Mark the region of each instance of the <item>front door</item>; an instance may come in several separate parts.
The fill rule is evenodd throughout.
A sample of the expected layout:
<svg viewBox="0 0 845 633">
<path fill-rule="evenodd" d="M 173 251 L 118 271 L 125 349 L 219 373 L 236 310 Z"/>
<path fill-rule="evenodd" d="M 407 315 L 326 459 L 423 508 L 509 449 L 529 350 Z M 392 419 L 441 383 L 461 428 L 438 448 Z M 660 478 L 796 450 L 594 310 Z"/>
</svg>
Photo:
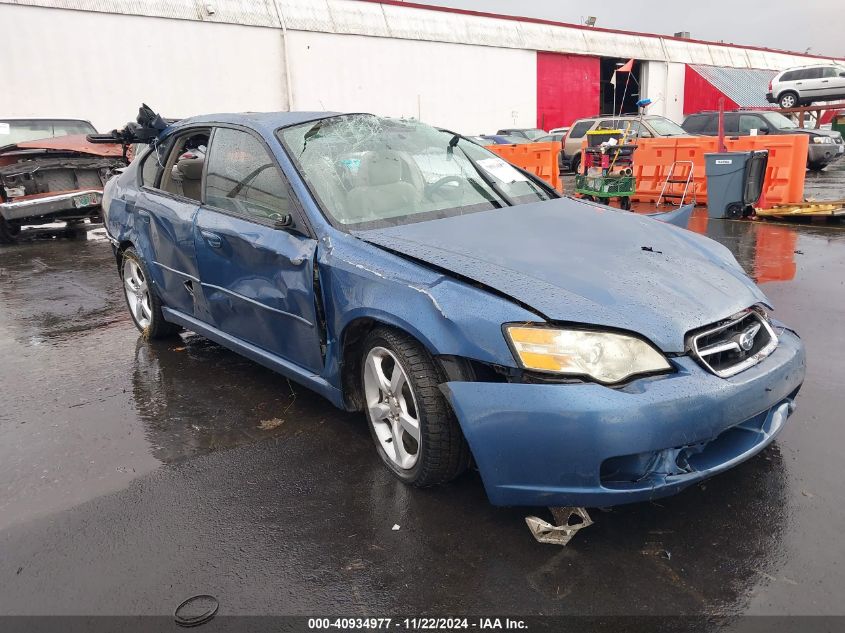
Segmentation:
<svg viewBox="0 0 845 633">
<path fill-rule="evenodd" d="M 204 203 L 196 215 L 194 235 L 203 297 L 202 308 L 198 317 L 219 330 L 313 371 L 319 371 L 323 364 L 314 291 L 315 240 L 303 234 L 302 229 L 280 228 L 280 221 L 291 212 L 290 189 L 276 161 L 261 139 L 242 129 L 219 127 L 214 131 L 207 160 Z"/>
</svg>

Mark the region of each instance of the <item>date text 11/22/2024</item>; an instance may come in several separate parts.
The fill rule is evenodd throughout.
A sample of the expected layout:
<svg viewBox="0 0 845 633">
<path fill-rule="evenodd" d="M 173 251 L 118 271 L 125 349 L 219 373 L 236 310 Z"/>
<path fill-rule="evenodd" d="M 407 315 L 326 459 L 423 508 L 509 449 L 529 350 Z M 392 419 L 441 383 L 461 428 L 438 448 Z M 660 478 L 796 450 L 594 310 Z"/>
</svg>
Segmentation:
<svg viewBox="0 0 845 633">
<path fill-rule="evenodd" d="M 519 619 L 489 617 L 467 618 L 432 617 L 408 618 L 308 618 L 308 630 L 364 630 L 373 629 L 411 631 L 434 630 L 523 630 L 528 628 L 526 621 Z"/>
</svg>

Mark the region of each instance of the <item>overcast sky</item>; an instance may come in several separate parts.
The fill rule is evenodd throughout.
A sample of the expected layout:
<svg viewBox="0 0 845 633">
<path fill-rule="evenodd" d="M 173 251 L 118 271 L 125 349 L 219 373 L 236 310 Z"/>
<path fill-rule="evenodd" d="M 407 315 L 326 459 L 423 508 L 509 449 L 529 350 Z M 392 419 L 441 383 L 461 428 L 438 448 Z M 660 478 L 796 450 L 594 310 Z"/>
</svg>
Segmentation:
<svg viewBox="0 0 845 633">
<path fill-rule="evenodd" d="M 845 4 L 838 0 L 763 1 L 759 0 L 707 0 L 666 2 L 659 0 L 591 0 L 587 3 L 562 0 L 411 0 L 420 3 L 578 23 L 588 15 L 597 16 L 597 26 L 673 35 L 677 31 L 689 31 L 693 38 L 736 43 L 803 52 L 810 46 L 810 53 L 845 58 Z"/>
</svg>

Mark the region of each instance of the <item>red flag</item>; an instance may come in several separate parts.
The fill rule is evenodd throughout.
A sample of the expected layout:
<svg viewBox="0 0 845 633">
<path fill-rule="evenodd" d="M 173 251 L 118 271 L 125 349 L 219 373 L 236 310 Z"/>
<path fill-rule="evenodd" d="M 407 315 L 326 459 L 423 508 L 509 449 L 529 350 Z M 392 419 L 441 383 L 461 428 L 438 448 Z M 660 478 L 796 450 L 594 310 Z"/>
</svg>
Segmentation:
<svg viewBox="0 0 845 633">
<path fill-rule="evenodd" d="M 632 58 L 627 62 L 623 65 L 617 69 L 617 72 L 632 72 L 633 66 L 633 64 L 635 60 Z"/>
</svg>

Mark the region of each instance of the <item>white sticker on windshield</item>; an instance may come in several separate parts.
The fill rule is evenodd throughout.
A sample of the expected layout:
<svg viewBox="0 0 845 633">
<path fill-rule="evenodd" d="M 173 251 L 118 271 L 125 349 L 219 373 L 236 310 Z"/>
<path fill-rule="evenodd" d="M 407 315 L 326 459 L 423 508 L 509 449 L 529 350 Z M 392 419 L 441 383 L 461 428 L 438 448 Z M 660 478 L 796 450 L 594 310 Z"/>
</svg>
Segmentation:
<svg viewBox="0 0 845 633">
<path fill-rule="evenodd" d="M 0 122 L 0 135 L 9 135 L 10 133 L 10 124 L 8 123 Z"/>
<path fill-rule="evenodd" d="M 488 158 L 477 161 L 478 165 L 484 169 L 489 174 L 501 181 L 507 184 L 518 182 L 525 182 L 529 179 L 518 170 L 505 161 L 499 158 Z"/>
</svg>

